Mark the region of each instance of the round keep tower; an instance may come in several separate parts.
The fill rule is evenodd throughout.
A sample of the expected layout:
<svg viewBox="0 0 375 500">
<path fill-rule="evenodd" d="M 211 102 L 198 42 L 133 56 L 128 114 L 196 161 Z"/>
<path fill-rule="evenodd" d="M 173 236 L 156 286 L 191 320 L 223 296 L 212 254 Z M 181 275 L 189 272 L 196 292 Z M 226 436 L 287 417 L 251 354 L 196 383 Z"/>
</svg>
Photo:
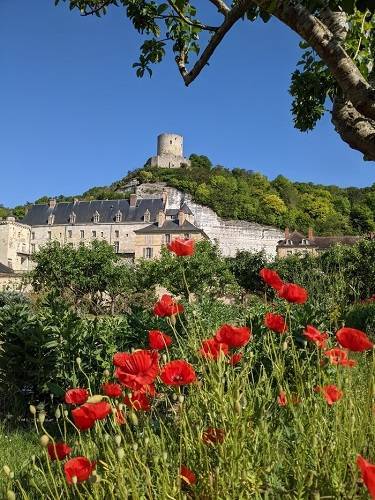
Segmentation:
<svg viewBox="0 0 375 500">
<path fill-rule="evenodd" d="M 169 155 L 173 155 L 177 157 L 183 157 L 183 137 L 180 135 L 167 133 L 163 133 L 158 136 L 157 141 L 157 155 L 160 156 Z"/>
</svg>

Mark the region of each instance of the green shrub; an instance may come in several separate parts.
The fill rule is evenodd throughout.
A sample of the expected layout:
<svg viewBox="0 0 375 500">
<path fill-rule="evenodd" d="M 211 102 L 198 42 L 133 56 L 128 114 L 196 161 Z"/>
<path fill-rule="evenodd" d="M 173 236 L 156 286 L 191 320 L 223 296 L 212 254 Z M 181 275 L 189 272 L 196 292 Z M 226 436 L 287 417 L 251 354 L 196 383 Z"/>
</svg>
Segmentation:
<svg viewBox="0 0 375 500">
<path fill-rule="evenodd" d="M 355 303 L 348 311 L 345 318 L 345 322 L 346 326 L 352 327 L 361 330 L 365 332 L 375 341 L 375 301 L 369 302 Z"/>
</svg>

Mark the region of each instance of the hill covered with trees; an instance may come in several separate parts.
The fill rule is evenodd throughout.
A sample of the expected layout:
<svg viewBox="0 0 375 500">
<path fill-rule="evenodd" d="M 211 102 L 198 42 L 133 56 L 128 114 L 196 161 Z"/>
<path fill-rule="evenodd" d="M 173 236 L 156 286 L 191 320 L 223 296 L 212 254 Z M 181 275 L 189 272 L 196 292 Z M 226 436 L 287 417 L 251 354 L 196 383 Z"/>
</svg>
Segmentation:
<svg viewBox="0 0 375 500">
<path fill-rule="evenodd" d="M 244 220 L 277 226 L 281 228 L 288 227 L 306 232 L 310 225 L 320 235 L 362 234 L 375 231 L 375 182 L 372 186 L 364 188 L 328 186 L 310 183 L 294 182 L 280 175 L 272 181 L 259 172 L 238 168 L 230 169 L 220 165 L 214 166 L 206 155 L 191 154 L 191 168 L 171 169 L 164 169 L 147 166 L 131 171 L 122 179 L 109 186 L 91 188 L 81 195 L 73 196 L 57 196 L 57 202 L 70 201 L 75 197 L 83 200 L 128 198 L 129 194 L 124 188 L 131 181 L 137 179 L 140 183 L 165 182 L 170 186 L 191 194 L 195 201 L 211 208 L 223 218 Z M 23 206 L 18 206 L 13 209 L 0 207 L 0 218 L 13 215 L 21 220 L 29 202 Z M 34 203 L 47 203 L 49 196 L 43 196 Z"/>
<path fill-rule="evenodd" d="M 294 182 L 281 175 L 272 180 L 258 172 L 237 168 L 231 170 L 220 165 L 213 166 L 211 162 L 206 156 L 194 154 L 190 156 L 191 168 L 173 169 L 163 169 L 147 166 L 129 173 L 126 177 L 112 186 L 116 190 L 120 190 L 135 177 L 141 182 L 166 182 L 171 186 L 191 194 L 196 202 L 210 207 L 222 217 L 229 219 L 239 219 L 277 226 L 281 228 L 288 227 L 295 228 L 306 232 L 310 225 L 320 235 L 338 234 L 357 234 L 375 231 L 375 182 L 371 187 L 365 188 L 327 186 L 310 183 L 302 183 Z"/>
</svg>

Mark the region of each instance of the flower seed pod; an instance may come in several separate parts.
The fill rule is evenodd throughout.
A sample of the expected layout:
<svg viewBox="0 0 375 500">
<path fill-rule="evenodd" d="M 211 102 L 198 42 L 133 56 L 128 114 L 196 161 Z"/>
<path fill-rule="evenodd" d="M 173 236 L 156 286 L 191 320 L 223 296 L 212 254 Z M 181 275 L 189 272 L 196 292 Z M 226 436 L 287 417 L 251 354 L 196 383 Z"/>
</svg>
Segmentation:
<svg viewBox="0 0 375 500">
<path fill-rule="evenodd" d="M 282 350 L 285 351 L 288 349 L 288 342 L 286 341 L 284 341 L 282 345 Z"/>
<path fill-rule="evenodd" d="M 172 396 L 173 401 L 177 401 L 178 397 L 178 395 L 174 393 Z"/>
<path fill-rule="evenodd" d="M 109 378 L 110 376 L 110 371 L 107 369 L 106 368 L 103 372 L 103 376 L 106 378 Z"/>
<path fill-rule="evenodd" d="M 168 358 L 167 358 L 166 354 L 162 354 L 162 359 L 163 363 L 166 363 Z"/>
<path fill-rule="evenodd" d="M 118 448 L 117 452 L 117 456 L 119 460 L 122 460 L 124 458 L 125 454 L 125 450 L 122 448 Z"/>
<path fill-rule="evenodd" d="M 77 356 L 76 361 L 77 364 L 80 368 L 82 361 L 80 357 L 78 357 Z"/>
<path fill-rule="evenodd" d="M 64 410 L 64 412 L 63 413 L 65 418 L 67 418 L 69 414 L 68 410 Z"/>
<path fill-rule="evenodd" d="M 49 442 L 49 436 L 45 434 L 40 437 L 40 443 L 42 447 L 47 447 Z"/>
<path fill-rule="evenodd" d="M 179 395 L 178 400 L 180 404 L 181 402 L 181 405 L 184 401 L 184 395 Z"/>
<path fill-rule="evenodd" d="M 59 408 L 57 408 L 55 412 L 55 418 L 58 420 L 61 416 L 61 412 Z"/>
<path fill-rule="evenodd" d="M 13 490 L 8 490 L 7 493 L 7 500 L 16 500 L 16 495 Z"/>
<path fill-rule="evenodd" d="M 3 467 L 3 471 L 5 474 L 5 475 L 9 476 L 11 472 L 11 470 L 8 465 L 4 465 Z"/>
<path fill-rule="evenodd" d="M 34 405 L 30 405 L 29 408 L 29 410 L 32 415 L 36 415 L 37 411 L 35 406 Z"/>
<path fill-rule="evenodd" d="M 117 446 L 120 446 L 121 442 L 122 439 L 120 435 L 116 435 L 114 439 L 115 439 L 115 444 L 116 442 Z"/>
</svg>

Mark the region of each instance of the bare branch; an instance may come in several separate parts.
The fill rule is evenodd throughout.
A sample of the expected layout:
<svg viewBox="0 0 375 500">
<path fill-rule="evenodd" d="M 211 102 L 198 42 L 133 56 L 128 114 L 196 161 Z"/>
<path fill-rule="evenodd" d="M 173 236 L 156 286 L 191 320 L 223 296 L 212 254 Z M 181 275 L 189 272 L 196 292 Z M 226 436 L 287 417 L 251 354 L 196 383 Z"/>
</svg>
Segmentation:
<svg viewBox="0 0 375 500">
<path fill-rule="evenodd" d="M 226 16 L 229 14 L 230 10 L 230 9 L 223 0 L 208 0 L 216 6 L 219 12 Z"/>
<path fill-rule="evenodd" d="M 184 80 L 186 87 L 195 80 L 209 60 L 216 48 L 220 43 L 226 34 L 232 27 L 245 13 L 248 7 L 248 0 L 239 0 L 236 4 L 229 12 L 225 20 L 211 38 L 205 49 L 200 57 L 196 62 L 191 70 L 187 71 L 185 64 L 186 60 L 186 53 L 175 58 L 180 72 Z"/>
</svg>

